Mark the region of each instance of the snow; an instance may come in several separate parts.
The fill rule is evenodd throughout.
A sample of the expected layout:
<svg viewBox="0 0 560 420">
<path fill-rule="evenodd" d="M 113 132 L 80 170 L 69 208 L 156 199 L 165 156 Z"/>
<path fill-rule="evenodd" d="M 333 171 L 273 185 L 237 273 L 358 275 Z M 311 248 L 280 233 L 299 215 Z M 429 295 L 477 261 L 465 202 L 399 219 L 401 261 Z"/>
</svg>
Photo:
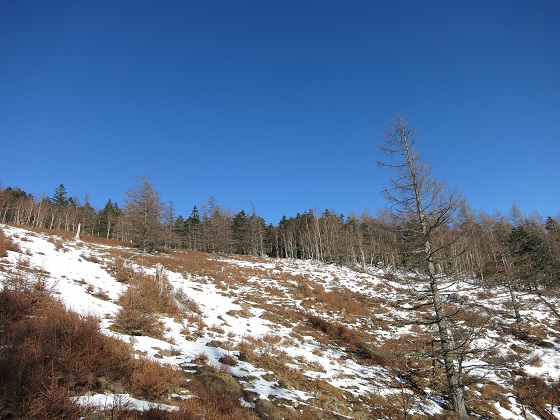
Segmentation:
<svg viewBox="0 0 560 420">
<path fill-rule="evenodd" d="M 132 397 L 128 394 L 96 394 L 89 396 L 84 396 L 76 397 L 75 400 L 81 405 L 89 407 L 94 407 L 102 409 L 121 408 L 125 408 L 133 410 L 144 411 L 151 409 L 157 409 L 171 411 L 175 411 L 179 408 L 170 405 L 164 404 L 153 403 L 137 399 Z"/>
<path fill-rule="evenodd" d="M 294 280 L 278 280 L 278 266 L 285 275 L 304 276 L 323 286 L 326 291 L 341 289 L 384 302 L 386 309 L 374 317 L 391 323 L 386 330 L 376 330 L 379 340 L 410 333 L 410 326 L 399 325 L 394 320 L 411 318 L 410 312 L 393 305 L 407 294 L 408 285 L 382 278 L 384 271 L 373 267 L 369 273 L 359 273 L 345 267 L 308 261 L 213 257 L 225 266 L 253 270 L 242 284 L 223 287 L 208 277 L 192 272 L 167 271 L 168 278 L 175 291 L 180 291 L 197 304 L 206 327 L 198 338 L 191 338 L 182 333 L 186 325 L 174 319 L 162 317 L 167 337 L 162 340 L 144 336 L 132 337 L 116 333 L 109 329 L 118 310 L 118 297 L 128 286 L 115 280 L 105 268 L 113 260 L 109 247 L 54 238 L 48 235 L 10 226 L 0 226 L 20 246 L 22 253 L 9 251 L 8 257 L 1 260 L 0 281 L 22 264 L 42 270 L 47 281 L 66 306 L 84 315 L 94 315 L 100 318 L 103 332 L 131 343 L 136 350 L 167 364 L 187 369 L 200 354 L 207 356 L 207 362 L 217 368 L 225 368 L 219 359 L 228 355 L 238 356 L 237 345 L 247 339 L 264 340 L 270 336 L 278 336 L 281 340 L 257 351 L 267 351 L 274 355 L 284 352 L 290 362 L 289 367 L 299 370 L 310 379 L 325 380 L 331 385 L 355 397 L 367 395 L 375 389 L 381 396 L 396 392 L 390 384 L 396 380 L 385 367 L 359 364 L 347 355 L 344 349 L 318 342 L 316 338 L 293 333 L 297 325 L 276 324 L 266 317 L 267 309 L 255 303 L 257 298 L 265 299 L 267 304 L 304 311 L 308 314 L 319 314 L 315 304 L 293 298 L 291 289 L 298 283 Z M 280 386 L 279 380 L 271 379 L 271 372 L 245 361 L 238 361 L 236 365 L 226 367 L 242 384 L 245 390 L 255 393 L 256 398 L 275 399 L 304 404 L 315 396 L 313 392 Z M 560 379 L 560 346 L 556 343 L 550 348 L 532 348 L 533 353 L 540 357 L 542 363 L 523 367 L 529 375 L 556 380 Z M 144 410 L 155 405 L 125 395 L 100 394 L 79 398 L 80 403 L 106 407 L 125 401 L 129 407 Z M 507 302 L 507 296 L 496 293 L 491 302 L 476 299 L 477 288 L 467 282 L 450 287 L 450 291 L 460 290 L 462 295 L 475 300 L 489 312 L 503 311 L 503 302 Z M 533 302 L 524 306 L 523 315 L 537 322 L 550 322 L 551 314 L 541 305 Z M 512 397 L 510 410 L 495 404 L 503 419 L 523 419 L 516 401 Z M 441 413 L 441 407 L 429 396 L 420 400 L 421 410 L 428 414 Z M 480 347 L 493 345 L 501 339 L 495 332 L 479 338 L 475 345 Z M 365 319 L 354 317 L 351 324 L 362 329 L 371 328 Z M 134 259 L 131 265 L 148 273 L 153 273 L 153 267 L 143 267 Z M 322 317 L 340 321 L 344 314 L 322 313 Z M 485 361 L 473 360 L 472 365 L 483 366 Z M 253 401 L 241 401 L 245 406 L 254 407 Z M 173 410 L 172 406 L 158 405 L 159 408 Z M 509 348 L 505 344 L 498 347 L 502 352 Z"/>
</svg>

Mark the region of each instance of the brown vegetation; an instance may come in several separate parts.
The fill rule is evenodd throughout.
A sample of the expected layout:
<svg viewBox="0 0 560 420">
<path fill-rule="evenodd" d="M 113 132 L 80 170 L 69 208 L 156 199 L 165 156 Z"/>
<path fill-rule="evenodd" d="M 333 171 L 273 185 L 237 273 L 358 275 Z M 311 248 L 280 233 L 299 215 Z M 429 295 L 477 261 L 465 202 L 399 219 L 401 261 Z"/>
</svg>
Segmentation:
<svg viewBox="0 0 560 420">
<path fill-rule="evenodd" d="M 159 315 L 164 315 L 174 317 L 181 317 L 181 312 L 169 296 L 162 296 L 154 278 L 144 274 L 131 271 L 129 276 L 126 280 L 129 286 L 122 294 L 119 299 L 120 308 L 115 317 L 114 327 L 118 330 L 133 335 L 147 335 L 158 338 L 163 338 L 164 334 L 161 324 L 158 319 Z"/>
<path fill-rule="evenodd" d="M 0 353 L 0 404 L 11 408 L 15 415 L 27 418 L 75 418 L 78 414 L 82 415 L 89 410 L 76 405 L 68 397 L 82 390 L 102 390 L 103 383 L 118 383 L 134 395 L 145 396 L 156 400 L 182 384 L 182 377 L 179 372 L 151 361 L 133 358 L 129 346 L 121 341 L 102 334 L 99 330 L 98 320 L 91 317 L 84 317 L 65 309 L 62 303 L 55 300 L 44 290 L 23 284 L 18 290 L 4 287 L 0 294 L 0 322 L 2 326 Z"/>
<path fill-rule="evenodd" d="M 0 258 L 8 257 L 6 256 L 8 255 L 7 251 L 20 252 L 21 252 L 21 250 L 19 246 L 15 243 L 14 243 L 12 239 L 6 236 L 2 229 L 0 229 Z"/>
</svg>

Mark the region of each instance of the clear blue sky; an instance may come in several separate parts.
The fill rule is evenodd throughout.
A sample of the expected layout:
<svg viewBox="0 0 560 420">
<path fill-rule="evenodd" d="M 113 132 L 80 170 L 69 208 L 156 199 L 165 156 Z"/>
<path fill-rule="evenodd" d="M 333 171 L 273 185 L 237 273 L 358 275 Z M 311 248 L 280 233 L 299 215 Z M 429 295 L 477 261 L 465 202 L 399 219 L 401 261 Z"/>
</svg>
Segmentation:
<svg viewBox="0 0 560 420">
<path fill-rule="evenodd" d="M 225 207 L 236 211 L 254 209 L 270 223 L 309 209 L 333 209 L 346 215 L 368 209 L 372 214 L 386 204 L 380 193 L 389 173 L 375 165 L 381 132 L 396 113 L 405 115 L 418 130 L 420 154 L 433 165 L 435 175 L 450 187 L 457 187 L 474 209 L 507 212 L 515 201 L 525 213 L 560 214 L 559 160 L 560 156 L 560 1 L 289 1 L 20 1 L 0 3 L 0 178 L 3 187 L 18 186 L 34 194 L 51 196 L 61 182 L 71 195 L 83 199 L 86 193 L 98 209 L 110 198 L 122 205 L 125 193 L 137 177 L 149 173 L 165 201 L 173 201 L 177 212 L 185 216 L 213 196 Z"/>
</svg>

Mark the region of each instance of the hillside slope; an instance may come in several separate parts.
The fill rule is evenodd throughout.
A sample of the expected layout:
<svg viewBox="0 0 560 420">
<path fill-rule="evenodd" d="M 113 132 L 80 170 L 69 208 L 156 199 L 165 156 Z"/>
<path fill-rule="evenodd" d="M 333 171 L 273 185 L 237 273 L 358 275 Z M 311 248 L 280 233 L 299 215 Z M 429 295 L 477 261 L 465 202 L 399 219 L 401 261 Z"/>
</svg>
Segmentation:
<svg viewBox="0 0 560 420">
<path fill-rule="evenodd" d="M 0 261 L 0 280 L 8 287 L 14 277 L 28 276 L 42 280 L 66 306 L 82 315 L 99 317 L 102 332 L 130 344 L 130 350 L 181 370 L 186 376 L 184 389 L 160 401 L 168 411 L 199 391 L 188 386 L 197 377 L 208 388 L 228 387 L 238 398 L 239 404 L 261 418 L 353 418 L 443 418 L 447 415 L 442 367 L 430 357 L 437 347 L 431 325 L 419 321 L 429 317 L 430 308 L 423 306 L 422 282 L 418 275 L 374 267 L 365 273 L 338 266 L 309 261 L 212 255 L 187 251 L 170 251 L 156 255 L 141 255 L 131 248 L 78 241 L 1 224 L 1 228 L 14 245 Z M 558 292 L 521 293 L 523 325 L 515 324 L 509 296 L 504 288 L 483 289 L 467 278 L 446 287 L 447 306 L 455 315 L 456 343 L 464 343 L 461 353 L 467 386 L 467 405 L 473 417 L 522 419 L 531 414 L 538 418 L 559 418 L 560 340 L 560 298 Z M 155 281 L 157 262 L 163 265 L 167 279 L 159 290 L 163 304 L 153 306 L 157 323 L 132 325 L 131 318 L 143 315 L 130 309 L 136 304 L 131 291 L 145 280 Z M 106 406 L 127 389 L 83 389 L 81 402 Z M 141 408 L 142 402 L 127 394 L 128 402 Z"/>
</svg>

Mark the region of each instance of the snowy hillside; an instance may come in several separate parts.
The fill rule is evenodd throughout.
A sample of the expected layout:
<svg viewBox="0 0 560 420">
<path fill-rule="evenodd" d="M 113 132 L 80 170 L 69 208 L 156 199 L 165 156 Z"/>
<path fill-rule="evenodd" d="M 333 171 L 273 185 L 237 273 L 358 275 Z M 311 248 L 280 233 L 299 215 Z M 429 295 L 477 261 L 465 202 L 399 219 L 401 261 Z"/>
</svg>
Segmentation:
<svg viewBox="0 0 560 420">
<path fill-rule="evenodd" d="M 20 270 L 42 277 L 67 307 L 83 315 L 99 317 L 103 333 L 128 342 L 135 351 L 186 372 L 186 383 L 201 372 L 201 366 L 209 366 L 239 384 L 241 405 L 250 408 L 261 418 L 296 418 L 302 413 L 311 413 L 316 418 L 424 418 L 449 413 L 445 406 L 441 365 L 431 363 L 430 353 L 434 351 L 433 326 L 418 321 L 429 315 L 430 307 L 414 307 L 423 301 L 421 283 L 417 275 L 373 267 L 367 274 L 339 266 L 298 260 L 232 257 L 184 251 L 173 251 L 149 256 L 137 254 L 134 249 L 71 240 L 1 224 L 4 233 L 19 249 L 0 259 L 0 281 L 6 282 Z M 558 293 L 521 293 L 523 326 L 516 325 L 508 293 L 504 288 L 482 289 L 473 281 L 463 280 L 446 287 L 447 304 L 455 315 L 453 321 L 461 333 L 454 338 L 462 347 L 467 404 L 472 415 L 481 418 L 560 418 L 559 399 L 551 400 L 560 380 L 560 299 Z M 147 335 L 141 331 L 126 331 L 115 326 L 125 290 L 130 287 L 125 273 L 140 273 L 147 278 L 156 278 L 156 263 L 163 264 L 169 285 L 164 292 L 180 309 L 180 316 L 159 316 L 163 333 Z M 84 403 L 105 405 L 116 396 L 110 389 L 93 391 L 81 399 Z M 169 410 L 194 392 L 186 386 L 182 393 L 170 396 L 166 402 Z M 128 402 L 142 408 L 142 402 L 127 395 Z"/>
</svg>

